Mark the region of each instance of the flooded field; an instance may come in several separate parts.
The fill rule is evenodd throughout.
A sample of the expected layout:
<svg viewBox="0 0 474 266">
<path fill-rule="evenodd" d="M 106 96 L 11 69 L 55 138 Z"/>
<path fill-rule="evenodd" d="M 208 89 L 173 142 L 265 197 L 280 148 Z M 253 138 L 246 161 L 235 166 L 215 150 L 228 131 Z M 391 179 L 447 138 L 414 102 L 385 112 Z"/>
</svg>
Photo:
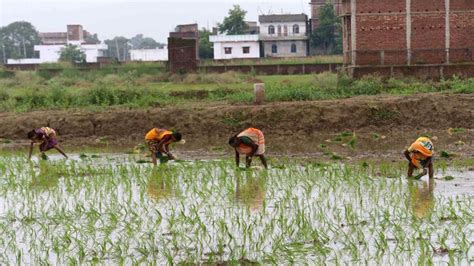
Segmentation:
<svg viewBox="0 0 474 266">
<path fill-rule="evenodd" d="M 190 161 L 176 162 L 153 169 L 150 164 L 137 164 L 139 157 L 114 155 L 78 156 L 69 161 L 53 158 L 47 161 L 28 162 L 25 157 L 0 156 L 0 264 L 17 264 L 130 263 L 266 263 L 290 264 L 307 262 L 337 264 L 416 264 L 439 263 L 469 264 L 474 262 L 474 172 L 460 166 L 451 168 L 438 163 L 435 180 L 410 181 L 404 178 L 406 163 L 372 165 L 368 163 L 359 163 L 354 165 L 292 162 L 273 164 L 270 170 L 253 169 L 249 170 L 236 169 L 231 161 Z"/>
</svg>

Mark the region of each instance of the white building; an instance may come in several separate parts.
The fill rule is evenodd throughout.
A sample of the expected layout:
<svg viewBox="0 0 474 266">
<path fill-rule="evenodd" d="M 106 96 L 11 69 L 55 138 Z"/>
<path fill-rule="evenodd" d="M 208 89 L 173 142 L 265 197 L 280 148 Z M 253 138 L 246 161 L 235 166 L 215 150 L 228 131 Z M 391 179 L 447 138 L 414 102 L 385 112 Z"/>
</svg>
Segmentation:
<svg viewBox="0 0 474 266">
<path fill-rule="evenodd" d="M 259 35 L 216 35 L 208 37 L 213 44 L 214 50 L 214 59 L 216 60 L 225 59 L 260 58 L 260 50 Z"/>
<path fill-rule="evenodd" d="M 289 14 L 287 15 L 265 15 L 259 16 L 260 28 L 260 40 L 262 41 L 264 54 L 265 57 L 300 57 L 308 55 L 308 38 L 307 34 L 308 30 L 308 17 L 304 14 Z"/>
<path fill-rule="evenodd" d="M 134 49 L 130 50 L 131 60 L 132 61 L 168 61 L 168 50 L 166 46 L 165 48 L 149 49 Z"/>
<path fill-rule="evenodd" d="M 31 64 L 54 63 L 58 62 L 62 51 L 68 44 L 77 46 L 86 56 L 86 62 L 91 63 L 96 63 L 98 58 L 99 57 L 103 57 L 108 47 L 104 44 L 88 43 L 84 39 L 89 33 L 83 29 L 81 25 L 67 25 L 67 32 L 40 33 L 39 36 L 43 44 L 34 46 L 34 51 L 39 52 L 39 58 L 15 59 L 8 59 L 7 64 Z"/>
<path fill-rule="evenodd" d="M 67 45 L 35 45 L 34 48 L 35 51 L 39 52 L 39 58 L 17 59 L 8 59 L 7 64 L 35 64 L 50 63 L 54 63 L 58 62 L 61 54 L 62 49 L 64 49 Z M 76 44 L 78 47 L 86 56 L 86 63 L 96 63 L 98 57 L 103 57 L 107 49 L 107 45 L 103 44 Z"/>
</svg>

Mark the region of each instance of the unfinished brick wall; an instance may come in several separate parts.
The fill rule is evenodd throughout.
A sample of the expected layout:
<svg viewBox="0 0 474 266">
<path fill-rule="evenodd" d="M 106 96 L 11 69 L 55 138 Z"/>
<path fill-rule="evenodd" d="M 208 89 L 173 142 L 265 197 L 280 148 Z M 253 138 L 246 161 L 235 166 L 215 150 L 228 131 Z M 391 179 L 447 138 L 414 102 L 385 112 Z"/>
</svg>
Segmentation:
<svg viewBox="0 0 474 266">
<path fill-rule="evenodd" d="M 452 50 L 450 52 L 450 61 L 453 63 L 458 63 L 473 62 L 474 60 L 473 53 L 474 55 L 474 12 L 465 12 L 465 10 L 474 10 L 474 0 L 450 0 L 450 38 L 450 45 Z"/>
<path fill-rule="evenodd" d="M 197 60 L 196 56 L 197 50 L 196 51 L 197 43 L 197 39 L 186 39 L 169 37 L 168 40 L 169 69 L 173 73 L 182 73 L 195 72 L 197 69 Z"/>
<path fill-rule="evenodd" d="M 344 65 L 399 65 L 422 64 L 440 64 L 466 62 L 473 62 L 472 56 L 474 48 L 474 0 L 343 0 L 344 19 L 343 23 L 344 53 Z M 445 9 L 448 2 L 449 11 Z M 355 6 L 355 14 L 352 7 Z"/>
</svg>

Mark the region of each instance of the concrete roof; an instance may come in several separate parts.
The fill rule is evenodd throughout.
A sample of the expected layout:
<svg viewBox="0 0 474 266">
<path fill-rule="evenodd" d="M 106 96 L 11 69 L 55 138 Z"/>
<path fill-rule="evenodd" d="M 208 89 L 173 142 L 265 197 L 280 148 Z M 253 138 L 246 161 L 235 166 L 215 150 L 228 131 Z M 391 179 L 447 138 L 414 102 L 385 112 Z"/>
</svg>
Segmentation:
<svg viewBox="0 0 474 266">
<path fill-rule="evenodd" d="M 65 32 L 41 32 L 37 35 L 39 35 L 39 37 L 48 38 L 54 38 L 63 37 L 67 37 L 67 33 Z"/>
<path fill-rule="evenodd" d="M 211 42 L 255 42 L 259 41 L 259 35 L 255 34 L 250 34 L 248 35 L 215 35 L 209 36 L 210 43 Z"/>
<path fill-rule="evenodd" d="M 279 23 L 290 22 L 300 22 L 304 21 L 305 23 L 308 19 L 308 16 L 305 14 L 284 14 L 282 15 L 263 15 L 259 16 L 259 22 L 262 23 L 276 23 L 281 22 Z"/>
</svg>

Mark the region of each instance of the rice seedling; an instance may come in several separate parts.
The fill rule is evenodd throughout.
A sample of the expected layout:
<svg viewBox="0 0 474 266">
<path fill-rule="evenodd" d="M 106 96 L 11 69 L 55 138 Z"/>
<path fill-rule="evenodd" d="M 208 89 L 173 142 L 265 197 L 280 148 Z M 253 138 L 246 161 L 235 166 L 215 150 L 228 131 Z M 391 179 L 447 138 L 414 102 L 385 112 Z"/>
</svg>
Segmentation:
<svg viewBox="0 0 474 266">
<path fill-rule="evenodd" d="M 274 167 L 267 171 L 256 169 L 235 169 L 231 160 L 192 161 L 170 162 L 154 169 L 148 164 L 139 164 L 140 155 L 83 155 L 74 160 L 60 161 L 54 155 L 47 161 L 27 162 L 25 158 L 12 155 L 0 156 L 0 264 L 240 264 L 303 264 L 311 260 L 318 264 L 413 264 L 440 263 L 469 264 L 473 256 L 474 228 L 474 198 L 467 179 L 473 177 L 472 172 L 466 171 L 466 165 L 459 164 L 455 168 L 437 169 L 439 177 L 453 175 L 461 186 L 457 188 L 441 179 L 435 179 L 436 186 L 425 181 L 408 180 L 404 178 L 405 164 L 363 162 L 351 165 L 338 163 L 314 163 L 304 164 L 298 160 L 284 160 L 276 162 Z"/>
</svg>

